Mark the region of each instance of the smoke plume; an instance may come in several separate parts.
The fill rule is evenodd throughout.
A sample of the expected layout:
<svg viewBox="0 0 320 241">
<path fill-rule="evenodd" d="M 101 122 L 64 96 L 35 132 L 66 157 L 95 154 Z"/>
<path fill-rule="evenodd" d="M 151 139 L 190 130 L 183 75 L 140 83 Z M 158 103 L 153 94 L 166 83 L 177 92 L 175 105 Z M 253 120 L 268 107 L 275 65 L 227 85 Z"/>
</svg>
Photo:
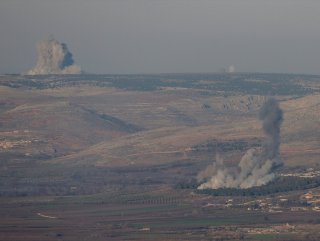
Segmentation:
<svg viewBox="0 0 320 241">
<path fill-rule="evenodd" d="M 52 37 L 47 40 L 42 41 L 37 44 L 37 48 L 38 58 L 36 66 L 27 73 L 30 75 L 37 75 L 58 74 L 81 74 L 81 68 L 77 65 L 74 64 L 73 56 L 69 51 L 66 44 L 59 42 Z"/>
<path fill-rule="evenodd" d="M 222 158 L 218 154 L 216 157 L 216 162 L 209 166 L 203 171 L 198 174 L 198 181 L 206 181 L 197 188 L 200 189 L 234 188 L 249 188 L 255 186 L 261 186 L 273 180 L 275 176 L 273 172 L 278 167 L 282 165 L 282 162 L 279 156 L 280 136 L 280 127 L 283 119 L 281 110 L 278 103 L 275 99 L 271 98 L 263 105 L 258 116 L 263 123 L 263 129 L 266 136 L 266 140 L 263 145 L 261 150 L 255 149 L 253 148 L 248 150 L 241 159 L 237 168 L 226 167 Z"/>
</svg>

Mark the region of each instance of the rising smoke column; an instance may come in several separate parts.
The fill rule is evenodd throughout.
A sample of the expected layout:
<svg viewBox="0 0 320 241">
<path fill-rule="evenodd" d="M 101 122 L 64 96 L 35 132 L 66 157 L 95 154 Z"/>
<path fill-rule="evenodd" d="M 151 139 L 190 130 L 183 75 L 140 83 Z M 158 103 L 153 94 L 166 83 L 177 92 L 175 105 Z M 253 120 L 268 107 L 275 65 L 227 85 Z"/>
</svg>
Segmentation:
<svg viewBox="0 0 320 241">
<path fill-rule="evenodd" d="M 27 73 L 30 75 L 36 75 L 57 74 L 81 74 L 81 68 L 77 65 L 74 64 L 72 53 L 68 49 L 66 44 L 59 42 L 52 37 L 51 36 L 48 40 L 44 40 L 37 44 L 37 48 L 38 58 L 36 66 Z"/>
<path fill-rule="evenodd" d="M 275 160 L 276 161 L 280 161 L 279 157 L 280 135 L 280 127 L 283 120 L 283 115 L 282 111 L 279 107 L 279 106 L 278 102 L 274 99 L 272 98 L 267 101 L 262 107 L 259 114 L 259 118 L 263 121 L 263 129 L 267 137 L 267 139 L 265 143 L 264 144 L 264 155 L 269 159 Z"/>
<path fill-rule="evenodd" d="M 280 127 L 283 120 L 283 114 L 276 99 L 270 98 L 265 103 L 260 110 L 259 117 L 263 124 L 263 129 L 266 136 L 266 140 L 262 147 L 262 151 L 253 148 L 248 150 L 241 159 L 237 169 L 226 167 L 223 160 L 217 154 L 216 162 L 209 166 L 203 171 L 199 173 L 198 178 L 199 182 L 205 180 L 206 182 L 200 185 L 198 189 L 236 188 L 249 188 L 255 186 L 261 186 L 273 180 L 275 176 L 273 171 L 282 164 L 279 154 L 280 138 Z"/>
</svg>

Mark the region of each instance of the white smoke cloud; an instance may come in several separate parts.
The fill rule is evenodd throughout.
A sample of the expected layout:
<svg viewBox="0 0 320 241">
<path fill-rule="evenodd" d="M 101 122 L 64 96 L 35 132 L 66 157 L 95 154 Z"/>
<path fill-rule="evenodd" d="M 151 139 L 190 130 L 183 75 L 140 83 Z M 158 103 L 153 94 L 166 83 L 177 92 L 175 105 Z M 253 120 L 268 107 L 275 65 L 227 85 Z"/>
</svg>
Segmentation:
<svg viewBox="0 0 320 241">
<path fill-rule="evenodd" d="M 234 65 L 230 65 L 228 68 L 228 73 L 234 73 L 235 72 L 235 68 Z"/>
<path fill-rule="evenodd" d="M 27 73 L 30 75 L 36 75 L 57 74 L 80 74 L 81 70 L 80 66 L 74 64 L 74 61 L 72 55 L 69 51 L 66 44 L 59 42 L 53 38 L 49 38 L 48 40 L 44 40 L 37 44 L 37 48 L 38 58 L 36 66 Z"/>
<path fill-rule="evenodd" d="M 236 169 L 225 166 L 222 158 L 217 154 L 216 160 L 213 164 L 208 166 L 205 170 L 199 173 L 198 177 L 198 181 L 206 181 L 197 188 L 200 189 L 234 188 L 249 188 L 255 186 L 260 186 L 266 184 L 275 178 L 275 176 L 273 172 L 275 168 L 279 167 L 282 163 L 281 159 L 279 156 L 280 134 L 280 128 L 282 121 L 282 111 L 279 107 L 278 102 L 274 99 L 269 99 L 261 108 L 259 117 L 263 122 L 263 129 L 267 138 L 261 150 L 250 148 L 241 159 Z"/>
</svg>

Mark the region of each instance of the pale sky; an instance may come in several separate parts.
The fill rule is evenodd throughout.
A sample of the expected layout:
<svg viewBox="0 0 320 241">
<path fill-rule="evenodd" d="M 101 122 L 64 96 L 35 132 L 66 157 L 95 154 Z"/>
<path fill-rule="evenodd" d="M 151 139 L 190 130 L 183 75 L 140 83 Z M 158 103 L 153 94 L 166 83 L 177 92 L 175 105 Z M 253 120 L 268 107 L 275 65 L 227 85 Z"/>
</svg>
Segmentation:
<svg viewBox="0 0 320 241">
<path fill-rule="evenodd" d="M 0 0 L 0 73 L 21 73 L 31 69 L 36 64 L 36 43 L 52 34 L 58 40 L 67 44 L 74 57 L 75 62 L 87 72 L 116 74 L 129 73 L 211 72 L 234 65 L 237 72 L 249 72 L 300 73 L 320 74 L 320 0 L 314 0 Z"/>
</svg>

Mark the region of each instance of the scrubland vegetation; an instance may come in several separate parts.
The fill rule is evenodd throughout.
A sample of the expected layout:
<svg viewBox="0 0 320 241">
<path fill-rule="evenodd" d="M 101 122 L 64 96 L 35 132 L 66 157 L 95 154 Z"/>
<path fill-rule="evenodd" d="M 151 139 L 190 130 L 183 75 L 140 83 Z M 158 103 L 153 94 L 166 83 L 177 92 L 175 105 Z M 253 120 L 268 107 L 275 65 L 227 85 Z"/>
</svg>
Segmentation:
<svg viewBox="0 0 320 241">
<path fill-rule="evenodd" d="M 320 181 L 318 176 L 306 177 L 298 173 L 307 173 L 306 169 L 313 168 L 312 173 L 318 173 L 319 167 L 320 76 L 303 75 L 246 73 L 207 74 L 112 75 L 25 76 L 15 75 L 0 75 L 0 213 L 2 217 L 0 224 L 0 240 L 214 240 L 319 240 L 318 198 Z M 258 112 L 269 95 L 278 100 L 284 113 L 281 129 L 280 155 L 284 164 L 277 172 L 277 178 L 265 186 L 242 189 L 227 188 L 198 190 L 197 175 L 215 161 L 217 155 L 222 156 L 226 166 L 230 168 L 236 167 L 244 153 L 250 148 L 261 149 L 266 137 L 261 130 L 261 124 L 257 118 Z"/>
</svg>

